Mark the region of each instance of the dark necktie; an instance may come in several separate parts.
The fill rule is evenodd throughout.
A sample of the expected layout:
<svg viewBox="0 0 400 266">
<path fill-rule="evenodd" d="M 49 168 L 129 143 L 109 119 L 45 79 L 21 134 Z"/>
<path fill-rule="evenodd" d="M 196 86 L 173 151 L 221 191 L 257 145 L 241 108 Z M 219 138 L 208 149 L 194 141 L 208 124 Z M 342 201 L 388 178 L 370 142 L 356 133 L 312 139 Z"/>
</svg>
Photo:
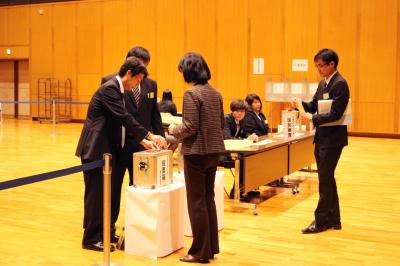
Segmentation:
<svg viewBox="0 0 400 266">
<path fill-rule="evenodd" d="M 239 135 L 240 127 L 238 123 L 236 125 L 236 129 L 235 136 L 234 137 L 236 138 L 240 137 L 237 135 Z"/>
</svg>

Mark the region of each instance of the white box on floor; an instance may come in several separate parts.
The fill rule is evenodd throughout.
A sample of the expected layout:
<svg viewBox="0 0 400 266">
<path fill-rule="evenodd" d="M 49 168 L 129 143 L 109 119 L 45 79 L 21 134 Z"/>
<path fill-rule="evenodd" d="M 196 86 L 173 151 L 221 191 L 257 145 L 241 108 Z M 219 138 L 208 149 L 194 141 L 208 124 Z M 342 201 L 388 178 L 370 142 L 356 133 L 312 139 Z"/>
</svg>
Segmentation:
<svg viewBox="0 0 400 266">
<path fill-rule="evenodd" d="M 218 232 L 224 228 L 224 171 L 217 171 L 214 185 L 215 201 L 217 213 L 218 227 Z M 187 205 L 186 192 L 186 188 L 184 194 L 185 195 L 184 202 L 184 236 L 192 236 L 192 233 L 190 221 L 188 213 Z M 173 178 L 174 182 L 180 182 L 185 185 L 184 173 L 173 172 Z"/>
<path fill-rule="evenodd" d="M 155 189 L 137 188 L 131 186 L 126 188 L 126 202 L 125 225 L 125 252 L 132 255 L 144 256 L 154 259 L 165 256 L 183 247 L 184 243 L 184 231 L 183 233 L 184 223 L 183 219 L 185 195 L 184 185 L 178 182 L 173 184 Z"/>
</svg>

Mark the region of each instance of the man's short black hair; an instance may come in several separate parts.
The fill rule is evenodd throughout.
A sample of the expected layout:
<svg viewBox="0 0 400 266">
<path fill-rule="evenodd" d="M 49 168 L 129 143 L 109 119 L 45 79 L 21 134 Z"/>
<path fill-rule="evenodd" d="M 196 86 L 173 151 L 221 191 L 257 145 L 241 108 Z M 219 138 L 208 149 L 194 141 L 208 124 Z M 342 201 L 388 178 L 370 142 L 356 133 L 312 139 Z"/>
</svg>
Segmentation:
<svg viewBox="0 0 400 266">
<path fill-rule="evenodd" d="M 185 82 L 190 83 L 205 85 L 211 77 L 211 74 L 208 66 L 205 60 L 200 54 L 192 52 L 188 52 L 190 53 L 185 54 L 183 58 L 180 61 L 178 65 L 178 69 L 183 75 Z"/>
<path fill-rule="evenodd" d="M 337 67 L 339 62 L 339 58 L 337 53 L 334 50 L 325 48 L 321 50 L 314 56 L 314 62 L 317 62 L 315 61 L 320 60 L 327 64 L 328 64 L 333 61 L 335 65 L 335 70 Z"/>
<path fill-rule="evenodd" d="M 255 101 L 253 100 L 258 100 L 260 103 L 260 111 L 262 108 L 262 102 L 260 98 L 257 94 L 253 93 L 249 93 L 251 94 L 248 94 L 245 100 L 247 102 L 248 106 L 249 109 L 252 110 L 252 103 Z"/>
<path fill-rule="evenodd" d="M 230 109 L 232 112 L 235 111 L 242 110 L 246 111 L 247 109 L 247 105 L 244 101 L 239 99 L 236 99 L 232 101 L 230 105 Z"/>
<path fill-rule="evenodd" d="M 150 55 L 149 51 L 145 48 L 144 47 L 136 46 L 137 47 L 133 47 L 128 53 L 126 57 L 126 58 L 134 56 L 134 57 L 138 58 L 144 62 L 145 63 L 151 62 L 150 61 Z"/>
<path fill-rule="evenodd" d="M 138 58 L 134 57 L 128 57 L 120 68 L 118 75 L 121 77 L 125 76 L 126 72 L 131 69 L 132 77 L 137 75 L 141 73 L 144 74 L 144 77 L 147 77 L 148 73 L 146 68 L 143 64 Z"/>
</svg>

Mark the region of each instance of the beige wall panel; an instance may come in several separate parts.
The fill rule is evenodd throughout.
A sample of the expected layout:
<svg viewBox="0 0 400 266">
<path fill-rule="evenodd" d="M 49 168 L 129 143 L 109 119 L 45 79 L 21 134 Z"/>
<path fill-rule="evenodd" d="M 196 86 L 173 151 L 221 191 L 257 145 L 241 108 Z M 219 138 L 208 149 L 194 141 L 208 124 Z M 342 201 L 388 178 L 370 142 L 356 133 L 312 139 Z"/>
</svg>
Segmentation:
<svg viewBox="0 0 400 266">
<path fill-rule="evenodd" d="M 158 87 L 161 92 L 165 88 L 171 88 L 175 97 L 182 97 L 184 85 L 182 74 L 178 72 L 177 67 L 180 59 L 184 53 L 184 0 L 159 0 L 157 3 L 157 36 L 156 63 Z"/>
<path fill-rule="evenodd" d="M 393 103 L 394 99 L 396 86 L 395 82 L 396 72 L 396 63 L 398 59 L 396 55 L 397 43 L 397 15 L 398 11 L 397 0 L 388 0 L 384 2 L 377 0 L 371 0 L 369 1 L 360 1 L 361 5 L 361 25 L 360 48 L 360 88 L 359 95 L 360 97 L 359 102 L 382 102 Z M 391 114 L 392 120 L 394 114 Z"/>
<path fill-rule="evenodd" d="M 103 67 L 102 72 L 103 76 L 118 71 L 124 60 L 126 56 L 127 50 L 126 46 L 127 42 L 127 5 L 125 0 L 115 0 L 111 1 L 103 1 Z"/>
<path fill-rule="evenodd" d="M 244 98 L 248 91 L 247 77 L 248 51 L 247 47 L 248 43 L 247 37 L 248 31 L 248 10 L 247 1 L 241 0 L 217 0 L 216 12 L 217 26 L 216 57 L 216 71 L 217 75 L 215 85 L 222 93 L 224 97 L 229 99 L 236 98 Z M 229 101 L 224 101 L 225 110 L 229 110 Z"/>
<path fill-rule="evenodd" d="M 156 70 L 157 61 L 163 59 L 159 59 L 156 52 L 156 24 L 158 19 L 156 15 L 157 9 L 157 0 L 140 1 L 132 0 L 128 0 L 127 4 L 128 8 L 126 12 L 127 14 L 128 29 L 127 36 L 127 43 L 126 50 L 124 56 L 125 56 L 129 49 L 135 46 L 141 46 L 146 48 L 150 52 L 151 58 L 150 64 L 147 68 L 149 72 L 150 78 L 157 80 L 157 68 Z"/>
<path fill-rule="evenodd" d="M 101 23 L 102 18 L 101 13 L 101 2 L 79 2 L 77 5 L 77 25 L 78 31 L 77 35 L 78 63 L 78 75 L 85 76 L 81 74 L 97 74 L 100 78 L 101 72 L 102 56 L 101 49 L 102 45 L 101 30 Z M 79 86 L 77 90 L 82 90 Z M 99 85 L 100 79 L 97 82 Z"/>
<path fill-rule="evenodd" d="M 354 102 L 355 92 L 357 61 L 357 20 L 357 0 L 339 0 L 335 1 L 323 1 L 320 7 L 320 31 L 321 35 L 319 39 L 320 43 L 318 49 L 327 48 L 335 49 L 339 56 L 339 61 L 338 70 L 348 82 L 350 94 Z M 314 67 L 313 61 L 311 67 Z"/>
<path fill-rule="evenodd" d="M 53 71 L 53 47 L 52 14 L 52 6 L 48 5 L 34 5 L 30 7 L 31 21 L 31 73 L 47 73 L 51 78 Z M 42 15 L 39 14 L 39 10 L 44 10 Z"/>
<path fill-rule="evenodd" d="M 8 9 L 4 8 L 0 8 L 0 45 L 5 45 L 9 44 L 7 42 L 7 15 Z"/>
<path fill-rule="evenodd" d="M 309 81 L 314 81 L 318 79 L 318 77 L 314 68 L 313 57 L 318 48 L 318 0 L 287 0 L 285 3 L 285 42 L 284 44 L 285 48 L 284 52 L 285 58 L 284 76 L 292 82 L 295 81 L 303 81 L 305 77 Z M 307 72 L 292 72 L 292 59 L 308 59 L 309 65 Z"/>
<path fill-rule="evenodd" d="M 390 103 L 360 103 L 359 110 L 360 108 L 359 117 L 359 124 L 358 131 L 365 132 L 373 132 L 390 133 L 394 133 L 394 121 L 393 117 L 394 111 L 394 104 Z"/>
<path fill-rule="evenodd" d="M 267 117 L 270 126 L 275 127 L 280 121 L 280 103 L 269 103 L 265 101 L 265 86 L 267 78 L 270 78 L 274 81 L 282 81 L 283 57 L 283 38 L 284 34 L 283 21 L 284 1 L 262 0 L 256 0 L 249 3 L 249 20 L 250 24 L 249 41 L 249 59 L 248 70 L 249 80 L 248 93 L 253 92 L 259 95 L 263 102 L 263 112 Z M 264 58 L 264 75 L 257 75 L 253 74 L 253 58 Z"/>
<path fill-rule="evenodd" d="M 76 75 L 76 63 L 77 65 L 76 56 L 76 6 L 69 4 L 64 5 L 60 4 L 61 5 L 54 5 L 53 10 L 54 45 L 54 78 L 61 80 L 64 80 L 70 78 L 72 82 L 72 86 L 75 87 L 77 82 Z"/>
<path fill-rule="evenodd" d="M 215 44 L 216 38 L 216 25 L 215 0 L 211 0 L 209 1 L 185 1 L 185 52 L 194 51 L 200 53 L 206 61 L 211 71 L 211 77 L 210 84 L 215 86 L 216 72 Z"/>
<path fill-rule="evenodd" d="M 12 45 L 29 45 L 29 29 L 30 17 L 29 6 L 23 6 L 21 7 L 12 7 L 8 9 L 7 24 L 7 44 Z"/>
</svg>

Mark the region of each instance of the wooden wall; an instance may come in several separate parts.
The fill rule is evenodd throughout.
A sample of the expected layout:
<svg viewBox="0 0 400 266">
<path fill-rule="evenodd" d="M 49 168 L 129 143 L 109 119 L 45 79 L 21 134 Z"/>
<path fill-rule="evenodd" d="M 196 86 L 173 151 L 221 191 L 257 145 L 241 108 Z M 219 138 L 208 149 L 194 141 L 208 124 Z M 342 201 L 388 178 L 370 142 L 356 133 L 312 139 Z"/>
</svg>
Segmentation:
<svg viewBox="0 0 400 266">
<path fill-rule="evenodd" d="M 339 70 L 349 83 L 353 105 L 354 122 L 350 130 L 356 132 L 400 133 L 400 94 L 396 85 L 400 80 L 400 0 L 386 0 L 383 5 L 381 0 L 338 0 L 334 1 L 312 0 L 154 0 L 91 0 L 62 3 L 44 4 L 0 8 L 0 59 L 7 57 L 3 51 L 8 47 L 29 49 L 31 93 L 31 100 L 37 100 L 37 79 L 44 76 L 60 79 L 72 78 L 74 101 L 89 101 L 102 76 L 118 70 L 129 48 L 138 45 L 148 48 L 152 57 L 149 67 L 150 76 L 157 80 L 160 94 L 164 88 L 171 88 L 180 110 L 185 85 L 176 65 L 186 51 L 197 51 L 203 54 L 209 65 L 212 73 L 211 83 L 223 93 L 226 113 L 231 99 L 245 97 L 248 92 L 255 92 L 265 99 L 265 83 L 267 78 L 277 81 L 303 81 L 316 82 L 320 79 L 313 65 L 313 56 L 320 48 L 329 47 L 335 49 L 340 57 Z M 263 108 L 274 127 L 280 122 L 280 111 L 284 104 L 265 102 Z M 293 58 L 309 59 L 309 70 L 305 72 L 291 72 L 291 62 Z M 265 57 L 265 75 L 252 75 L 252 62 L 255 57 Z M 86 116 L 87 105 L 73 107 L 73 118 L 82 119 Z M 32 108 L 31 112 L 34 117 L 36 108 Z"/>
</svg>

